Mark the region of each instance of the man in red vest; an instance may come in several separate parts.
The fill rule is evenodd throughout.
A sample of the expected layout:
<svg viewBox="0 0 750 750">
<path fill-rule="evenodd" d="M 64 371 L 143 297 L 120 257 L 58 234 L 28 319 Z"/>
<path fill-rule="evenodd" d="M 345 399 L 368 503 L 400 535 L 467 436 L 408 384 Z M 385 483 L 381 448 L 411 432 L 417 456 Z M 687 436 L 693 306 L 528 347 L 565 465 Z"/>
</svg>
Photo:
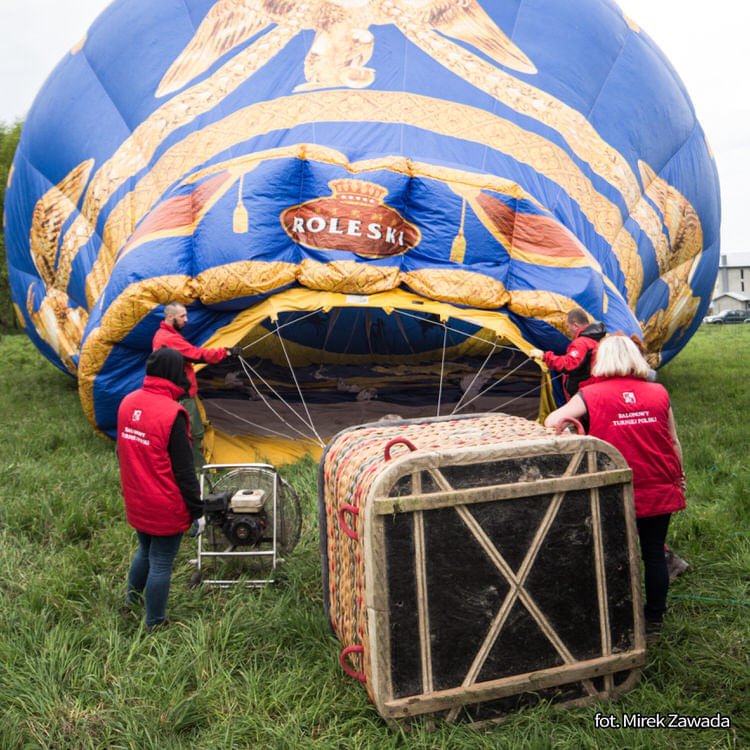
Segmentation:
<svg viewBox="0 0 750 750">
<path fill-rule="evenodd" d="M 556 355 L 551 351 L 544 351 L 537 349 L 531 349 L 530 356 L 537 359 L 543 359 L 544 363 L 553 371 L 562 373 L 563 387 L 568 400 L 578 391 L 581 384 L 590 377 L 592 367 L 595 361 L 597 347 L 599 342 L 606 334 L 606 327 L 603 323 L 596 321 L 589 323 L 587 313 L 582 308 L 574 308 L 568 312 L 566 319 L 566 327 L 568 334 L 572 340 L 564 355 Z"/>
<path fill-rule="evenodd" d="M 193 363 L 217 363 L 229 356 L 240 356 L 242 347 L 226 348 L 204 348 L 192 345 L 180 333 L 187 323 L 188 315 L 185 306 L 178 302 L 170 302 L 164 308 L 165 318 L 153 338 L 152 347 L 154 351 L 162 347 L 168 347 L 181 353 L 184 358 L 184 368 L 189 384 L 186 395 L 180 399 L 190 418 L 192 448 L 196 469 L 200 469 L 205 462 L 202 450 L 202 443 L 204 428 L 201 415 L 195 398 L 198 388 Z"/>
<path fill-rule="evenodd" d="M 184 532 L 204 514 L 189 438 L 189 419 L 186 411 L 177 401 L 188 386 L 182 355 L 174 349 L 162 348 L 150 354 L 146 364 L 146 375 L 142 388 L 130 393 L 122 400 L 118 412 L 117 446 L 123 495 L 128 523 L 136 529 L 139 546 L 130 568 L 127 589 L 126 608 L 145 600 L 147 629 L 164 624 L 173 563 Z"/>
</svg>

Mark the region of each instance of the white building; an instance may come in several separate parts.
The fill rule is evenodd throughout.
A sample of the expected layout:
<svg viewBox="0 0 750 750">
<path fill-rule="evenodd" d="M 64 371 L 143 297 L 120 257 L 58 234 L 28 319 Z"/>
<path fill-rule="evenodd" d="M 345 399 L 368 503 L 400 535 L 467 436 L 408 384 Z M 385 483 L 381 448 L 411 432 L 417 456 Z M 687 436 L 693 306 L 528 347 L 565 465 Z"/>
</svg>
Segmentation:
<svg viewBox="0 0 750 750">
<path fill-rule="evenodd" d="M 750 309 L 750 252 L 721 255 L 718 275 L 711 307 L 714 314 L 731 309 Z"/>
</svg>

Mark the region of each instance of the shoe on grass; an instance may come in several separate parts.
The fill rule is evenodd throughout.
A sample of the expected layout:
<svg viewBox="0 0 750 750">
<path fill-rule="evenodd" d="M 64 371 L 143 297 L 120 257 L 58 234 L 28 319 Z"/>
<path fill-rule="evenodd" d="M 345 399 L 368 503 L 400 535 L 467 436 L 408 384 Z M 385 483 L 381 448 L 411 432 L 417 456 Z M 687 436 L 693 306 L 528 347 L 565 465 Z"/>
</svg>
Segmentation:
<svg viewBox="0 0 750 750">
<path fill-rule="evenodd" d="M 690 566 L 688 562 L 683 559 L 670 549 L 665 549 L 665 555 L 670 581 L 674 580 L 686 572 Z"/>
<path fill-rule="evenodd" d="M 149 626 L 146 626 L 146 631 L 150 632 L 163 630 L 167 628 L 171 625 L 171 621 L 166 618 Z"/>
<path fill-rule="evenodd" d="M 662 622 L 646 621 L 646 644 L 654 644 L 658 642 L 660 638 L 662 629 Z"/>
</svg>

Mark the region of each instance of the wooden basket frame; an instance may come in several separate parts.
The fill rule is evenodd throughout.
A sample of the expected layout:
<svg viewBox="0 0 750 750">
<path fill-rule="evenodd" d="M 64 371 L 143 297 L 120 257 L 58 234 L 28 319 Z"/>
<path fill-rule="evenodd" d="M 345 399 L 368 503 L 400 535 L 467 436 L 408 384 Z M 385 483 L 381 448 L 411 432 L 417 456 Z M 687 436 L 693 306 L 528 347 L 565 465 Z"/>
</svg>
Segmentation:
<svg viewBox="0 0 750 750">
<path fill-rule="evenodd" d="M 646 660 L 645 637 L 631 472 L 621 454 L 608 444 L 593 437 L 563 436 L 525 442 L 519 445 L 496 445 L 442 450 L 438 453 L 421 450 L 394 455 L 370 488 L 362 507 L 365 527 L 371 531 L 363 536 L 368 639 L 379 646 L 372 651 L 367 690 L 381 715 L 388 720 L 428 713 L 447 712 L 448 721 L 456 718 L 462 706 L 581 681 L 587 695 L 566 704 L 579 704 L 613 697 L 632 688 Z M 453 507 L 511 587 L 461 687 L 433 691 L 429 642 L 429 608 L 426 593 L 426 565 L 422 522 L 424 510 Z M 588 489 L 591 503 L 602 657 L 583 661 L 576 661 L 523 585 L 567 491 Z M 386 572 L 384 516 L 406 512 L 414 514 L 418 610 L 423 685 L 429 686 L 421 695 L 394 699 L 390 674 L 390 636 Z M 634 648 L 628 652 L 612 653 L 600 510 L 599 488 L 622 484 L 633 608 Z M 563 660 L 564 665 L 480 683 L 474 682 L 515 601 L 520 599 Z M 551 493 L 550 503 L 520 567 L 514 572 L 465 507 L 475 503 L 534 496 Z M 452 487 L 440 469 L 445 466 L 467 465 L 553 454 L 570 456 L 568 467 L 560 477 L 458 490 Z M 388 497 L 393 486 L 404 476 L 411 476 L 411 492 L 408 496 Z M 440 489 L 436 492 L 422 492 L 421 472 L 426 470 Z M 609 456 L 615 469 L 597 470 L 597 452 Z M 630 670 L 629 678 L 615 686 L 614 673 Z M 604 677 L 604 689 L 595 688 L 592 678 Z M 575 474 L 583 460 L 588 461 L 586 474 Z"/>
</svg>

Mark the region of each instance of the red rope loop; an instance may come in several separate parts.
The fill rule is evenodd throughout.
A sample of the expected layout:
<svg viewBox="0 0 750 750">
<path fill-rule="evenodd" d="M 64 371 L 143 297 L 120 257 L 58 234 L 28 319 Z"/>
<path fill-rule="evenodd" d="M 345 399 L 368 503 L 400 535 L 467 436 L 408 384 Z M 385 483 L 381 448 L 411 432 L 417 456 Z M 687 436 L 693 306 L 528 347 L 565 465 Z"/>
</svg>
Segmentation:
<svg viewBox="0 0 750 750">
<path fill-rule="evenodd" d="M 347 657 L 350 653 L 360 653 L 364 652 L 364 646 L 360 645 L 347 647 L 340 653 L 340 662 L 343 669 L 348 675 L 366 684 L 366 675 L 362 673 L 354 671 L 348 664 L 346 661 Z"/>
<path fill-rule="evenodd" d="M 556 434 L 560 434 L 569 426 L 573 426 L 575 429 L 577 434 L 585 436 L 586 432 L 581 423 L 578 419 L 571 417 L 566 417 L 560 421 L 556 428 Z"/>
<path fill-rule="evenodd" d="M 350 528 L 345 519 L 344 512 L 349 512 L 357 516 L 361 510 L 358 507 L 350 505 L 342 505 L 338 512 L 339 522 L 345 534 L 356 541 L 359 540 L 358 534 Z"/>
<path fill-rule="evenodd" d="M 390 451 L 393 446 L 401 443 L 407 446 L 410 451 L 416 451 L 416 446 L 412 442 L 407 439 L 403 437 L 398 437 L 389 441 L 386 445 L 384 449 L 384 456 L 386 461 L 390 461 L 391 457 Z"/>
</svg>

